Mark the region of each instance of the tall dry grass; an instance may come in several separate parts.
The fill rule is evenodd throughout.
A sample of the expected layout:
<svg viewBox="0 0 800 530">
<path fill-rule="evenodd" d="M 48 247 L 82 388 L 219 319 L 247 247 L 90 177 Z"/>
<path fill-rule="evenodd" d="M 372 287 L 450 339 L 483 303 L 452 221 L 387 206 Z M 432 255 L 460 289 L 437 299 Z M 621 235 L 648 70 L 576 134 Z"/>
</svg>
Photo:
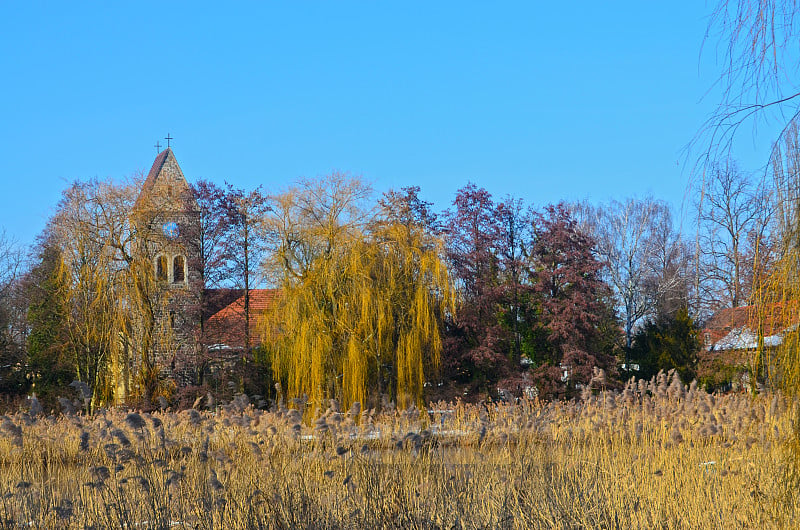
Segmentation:
<svg viewBox="0 0 800 530">
<path fill-rule="evenodd" d="M 581 401 L 540 404 L 532 401 L 486 406 L 438 403 L 425 412 L 340 412 L 335 404 L 306 424 L 297 410 L 258 411 L 239 400 L 213 413 L 192 411 L 151 415 L 111 411 L 85 416 L 33 417 L 22 413 L 0 418 L 0 527 L 79 528 L 748 528 L 797 528 L 797 505 L 783 457 L 792 427 L 787 400 L 778 395 L 710 395 L 662 375 L 659 380 L 629 384 L 622 393 L 587 393 Z"/>
</svg>

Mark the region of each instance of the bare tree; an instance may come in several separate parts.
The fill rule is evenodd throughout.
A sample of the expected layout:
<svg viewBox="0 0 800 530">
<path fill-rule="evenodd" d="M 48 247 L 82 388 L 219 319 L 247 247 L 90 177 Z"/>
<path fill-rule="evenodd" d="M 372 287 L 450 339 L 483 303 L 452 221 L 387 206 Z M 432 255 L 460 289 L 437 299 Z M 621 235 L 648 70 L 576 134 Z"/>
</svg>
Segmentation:
<svg viewBox="0 0 800 530">
<path fill-rule="evenodd" d="M 250 350 L 251 341 L 250 332 L 251 313 L 250 308 L 250 300 L 251 290 L 262 283 L 265 246 L 265 216 L 269 210 L 269 204 L 267 198 L 259 188 L 248 193 L 241 189 L 236 189 L 228 183 L 227 199 L 231 225 L 227 231 L 227 259 L 231 266 L 231 277 L 235 286 L 243 289 L 244 295 L 243 311 L 244 315 L 244 340 L 246 351 Z"/>
<path fill-rule="evenodd" d="M 722 164 L 713 165 L 707 177 L 704 190 L 699 190 L 697 204 L 699 253 L 698 260 L 698 296 L 701 307 L 711 311 L 724 307 L 738 307 L 747 303 L 752 289 L 752 276 L 749 271 L 753 270 L 755 249 L 750 246 L 759 239 L 766 229 L 770 209 L 766 194 L 749 176 L 740 171 L 734 162 L 728 161 Z"/>
<path fill-rule="evenodd" d="M 691 250 L 679 231 L 675 229 L 671 214 L 660 216 L 654 224 L 652 235 L 654 239 L 653 252 L 650 265 L 651 274 L 647 290 L 654 295 L 654 311 L 656 317 L 675 317 L 682 308 L 690 309 L 691 303 L 693 268 L 694 261 Z"/>
<path fill-rule="evenodd" d="M 776 242 L 785 249 L 797 247 L 800 233 L 800 132 L 797 123 L 792 123 L 784 136 L 783 141 L 774 145 L 771 161 L 772 177 L 773 175 L 772 204 L 774 209 L 773 228 L 774 236 L 780 240 Z"/>
<path fill-rule="evenodd" d="M 25 338 L 25 329 L 20 323 L 16 292 L 23 265 L 22 251 L 18 244 L 10 237 L 6 233 L 4 229 L 0 229 L 0 361 L 4 367 L 18 359 L 22 351 Z"/>
<path fill-rule="evenodd" d="M 5 295 L 10 286 L 19 275 L 22 264 L 22 253 L 18 244 L 6 233 L 5 229 L 0 229 L 0 296 Z"/>
<path fill-rule="evenodd" d="M 305 276 L 314 261 L 318 258 L 328 256 L 339 248 L 339 238 L 349 239 L 354 231 L 364 231 L 376 212 L 367 203 L 372 194 L 372 188 L 361 180 L 342 173 L 335 172 L 330 175 L 316 179 L 301 179 L 297 185 L 280 194 L 271 197 L 266 228 L 268 254 L 265 268 L 271 283 L 280 284 L 287 280 L 299 281 Z"/>
<path fill-rule="evenodd" d="M 796 78 L 798 65 L 797 44 L 800 33 L 800 20 L 797 0 L 719 0 L 710 17 L 704 46 L 714 51 L 718 63 L 723 67 L 717 83 L 723 94 L 716 110 L 704 125 L 694 143 L 701 144 L 702 153 L 699 159 L 703 168 L 707 168 L 709 163 L 728 158 L 734 140 L 742 124 L 751 123 L 754 132 L 758 125 L 773 122 L 789 125 L 800 113 L 800 92 Z"/>
<path fill-rule="evenodd" d="M 231 256 L 229 255 L 227 241 L 230 236 L 237 213 L 236 205 L 229 197 L 230 188 L 227 190 L 207 180 L 200 180 L 195 184 L 190 186 L 194 198 L 199 206 L 198 221 L 192 227 L 198 232 L 187 237 L 194 250 L 193 254 L 198 263 L 193 266 L 199 272 L 202 284 L 206 288 L 210 289 L 219 288 L 230 283 Z M 237 190 L 237 196 L 244 193 Z M 185 207 L 188 211 L 191 206 Z"/>
<path fill-rule="evenodd" d="M 638 324 L 653 313 L 661 296 L 674 286 L 677 278 L 669 269 L 675 267 L 678 239 L 674 232 L 670 209 L 666 203 L 649 198 L 643 200 L 631 199 L 621 202 L 615 200 L 606 205 L 595 207 L 583 204 L 579 206 L 580 216 L 597 243 L 595 251 L 605 266 L 604 277 L 612 288 L 616 297 L 618 312 L 623 322 L 626 340 L 626 350 L 630 350 L 633 335 Z"/>
</svg>

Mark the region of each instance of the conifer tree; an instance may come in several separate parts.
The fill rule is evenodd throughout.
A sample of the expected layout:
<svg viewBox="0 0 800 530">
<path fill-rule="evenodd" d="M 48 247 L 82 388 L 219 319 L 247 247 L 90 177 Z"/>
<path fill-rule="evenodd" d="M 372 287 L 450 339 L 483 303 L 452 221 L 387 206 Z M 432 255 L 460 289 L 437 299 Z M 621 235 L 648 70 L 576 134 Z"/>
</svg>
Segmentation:
<svg viewBox="0 0 800 530">
<path fill-rule="evenodd" d="M 635 335 L 630 355 L 630 362 L 638 365 L 637 378 L 648 379 L 655 375 L 661 370 L 667 372 L 672 369 L 676 369 L 682 381 L 687 382 L 694 380 L 697 374 L 698 353 L 701 347 L 697 330 L 685 307 L 680 309 L 673 315 L 663 315 L 648 321 L 639 329 Z"/>
<path fill-rule="evenodd" d="M 62 391 L 75 379 L 75 371 L 69 353 L 70 347 L 66 321 L 65 292 L 67 288 L 64 263 L 60 250 L 49 241 L 45 234 L 38 245 L 37 262 L 25 276 L 24 287 L 28 304 L 27 319 L 30 330 L 27 339 L 28 364 L 31 372 L 39 375 L 36 381 L 36 392 L 39 398 L 45 401 L 55 398 L 52 394 Z"/>
</svg>

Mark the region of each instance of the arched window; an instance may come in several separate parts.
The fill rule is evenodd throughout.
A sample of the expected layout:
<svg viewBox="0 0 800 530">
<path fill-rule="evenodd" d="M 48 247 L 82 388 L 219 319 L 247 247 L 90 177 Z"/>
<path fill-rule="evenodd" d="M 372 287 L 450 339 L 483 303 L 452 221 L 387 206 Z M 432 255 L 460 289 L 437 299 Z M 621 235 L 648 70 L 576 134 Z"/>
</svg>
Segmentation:
<svg viewBox="0 0 800 530">
<path fill-rule="evenodd" d="M 185 280 L 185 258 L 180 255 L 174 257 L 173 264 L 173 283 L 183 283 Z"/>
<path fill-rule="evenodd" d="M 156 257 L 156 267 L 155 265 L 156 272 L 156 276 L 157 280 L 163 281 L 167 281 L 168 268 L 167 257 L 163 255 Z"/>
</svg>

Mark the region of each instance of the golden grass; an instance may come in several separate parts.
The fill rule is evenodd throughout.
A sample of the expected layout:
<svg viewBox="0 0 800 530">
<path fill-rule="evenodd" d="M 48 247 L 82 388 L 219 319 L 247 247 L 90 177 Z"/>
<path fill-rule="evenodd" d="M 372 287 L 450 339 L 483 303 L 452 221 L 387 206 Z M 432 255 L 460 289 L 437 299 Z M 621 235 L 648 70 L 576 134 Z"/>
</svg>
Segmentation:
<svg viewBox="0 0 800 530">
<path fill-rule="evenodd" d="M 191 411 L 150 415 L 111 411 L 88 416 L 33 418 L 23 414 L 0 418 L 0 527 L 81 528 L 628 528 L 798 528 L 797 505 L 783 460 L 792 425 L 787 400 L 777 395 L 711 395 L 662 380 L 629 385 L 623 393 L 587 396 L 579 402 L 485 406 L 434 404 L 431 412 L 338 413 L 335 406 L 309 424 L 301 423 L 299 413 L 284 409 L 268 412 L 233 405 L 214 414 Z"/>
</svg>

